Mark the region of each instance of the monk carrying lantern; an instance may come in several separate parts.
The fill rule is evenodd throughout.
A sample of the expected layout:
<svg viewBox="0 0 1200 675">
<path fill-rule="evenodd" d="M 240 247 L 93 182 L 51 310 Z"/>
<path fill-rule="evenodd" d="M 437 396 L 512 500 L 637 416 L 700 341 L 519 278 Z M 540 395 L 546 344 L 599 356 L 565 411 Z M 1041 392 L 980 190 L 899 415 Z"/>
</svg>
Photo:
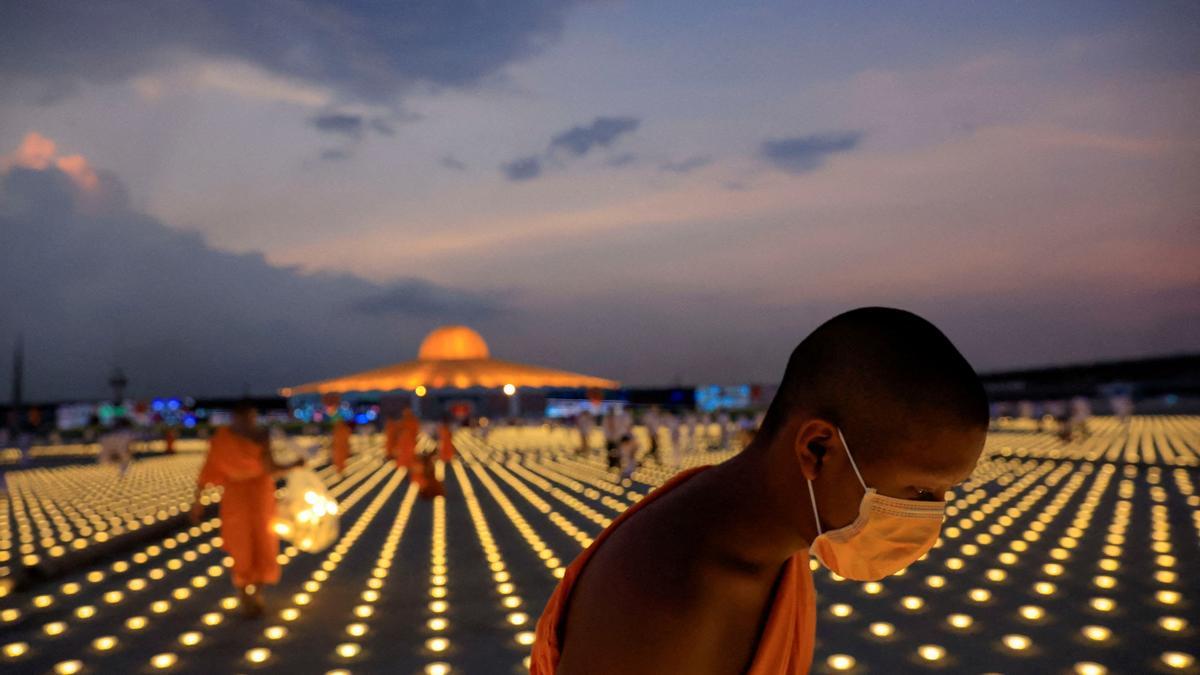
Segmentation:
<svg viewBox="0 0 1200 675">
<path fill-rule="evenodd" d="M 271 528 L 271 521 L 275 513 L 275 474 L 302 465 L 303 459 L 284 466 L 276 464 L 270 452 L 268 434 L 257 425 L 257 411 L 248 403 L 241 403 L 234 409 L 232 424 L 217 429 L 210 442 L 210 448 L 198 478 L 195 499 L 191 514 L 193 522 L 198 522 L 204 513 L 200 495 L 206 485 L 218 485 L 224 487 L 220 507 L 222 547 L 233 559 L 232 576 L 234 585 L 238 589 L 243 612 L 250 617 L 260 616 L 265 611 L 261 591 L 263 585 L 277 583 L 280 576 L 280 567 L 276 558 L 278 554 L 278 540 Z"/>
</svg>

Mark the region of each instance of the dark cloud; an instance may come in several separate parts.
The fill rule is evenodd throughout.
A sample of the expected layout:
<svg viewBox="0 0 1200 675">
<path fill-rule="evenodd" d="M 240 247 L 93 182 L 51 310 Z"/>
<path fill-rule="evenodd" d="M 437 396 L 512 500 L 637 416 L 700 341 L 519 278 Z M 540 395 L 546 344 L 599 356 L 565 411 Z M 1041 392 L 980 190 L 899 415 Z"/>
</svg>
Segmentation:
<svg viewBox="0 0 1200 675">
<path fill-rule="evenodd" d="M 348 159 L 353 155 L 349 150 L 337 148 L 326 149 L 321 152 L 320 157 L 322 160 L 331 161 L 339 161 Z"/>
<path fill-rule="evenodd" d="M 311 274 L 271 265 L 258 253 L 236 254 L 213 248 L 196 234 L 179 231 L 133 209 L 115 176 L 101 172 L 96 187 L 86 190 L 61 170 L 14 168 L 0 172 L 0 327 L 0 345 L 10 345 L 19 330 L 27 336 L 28 394 L 37 400 L 104 395 L 106 374 L 116 364 L 126 369 L 134 396 L 174 393 L 204 395 L 238 393 L 247 382 L 260 391 L 409 358 L 424 333 L 440 323 L 469 320 L 486 331 L 486 319 L 506 310 L 499 297 L 448 288 L 417 279 L 383 285 L 348 274 Z"/>
<path fill-rule="evenodd" d="M 590 125 L 573 127 L 553 137 L 550 143 L 550 151 L 562 151 L 575 156 L 585 155 L 594 148 L 611 146 L 621 135 L 634 132 L 640 124 L 640 120 L 632 117 L 597 117 Z"/>
<path fill-rule="evenodd" d="M 533 179 L 542 174 L 542 162 L 536 155 L 517 159 L 502 165 L 501 168 L 506 177 L 512 181 L 524 181 Z"/>
<path fill-rule="evenodd" d="M 468 168 L 466 164 L 452 155 L 446 155 L 440 160 L 440 164 L 445 168 L 457 171 L 464 171 Z"/>
<path fill-rule="evenodd" d="M 626 116 L 618 117 L 597 117 L 589 125 L 573 127 L 553 136 L 543 154 L 523 157 L 501 165 L 501 170 L 510 181 L 530 180 L 541 175 L 548 162 L 551 166 L 560 165 L 564 159 L 584 156 L 594 149 L 612 146 L 621 136 L 634 132 L 639 127 L 640 119 Z M 608 160 L 610 166 L 620 166 L 631 163 L 636 157 L 633 153 L 626 153 Z"/>
<path fill-rule="evenodd" d="M 395 282 L 379 292 L 352 305 L 353 310 L 371 316 L 395 315 L 444 319 L 449 318 L 467 321 L 491 317 L 505 309 L 503 298 L 495 294 L 478 294 L 442 287 L 417 278 Z"/>
<path fill-rule="evenodd" d="M 322 132 L 344 136 L 356 140 L 361 138 L 366 124 L 363 116 L 343 113 L 329 113 L 313 117 L 310 121 L 313 127 Z"/>
<path fill-rule="evenodd" d="M 375 118 L 370 121 L 370 127 L 378 133 L 388 136 L 393 136 L 395 133 L 395 128 L 390 122 L 382 118 Z"/>
<path fill-rule="evenodd" d="M 793 173 L 803 173 L 819 169 L 829 155 L 855 149 L 861 141 L 862 133 L 857 131 L 849 131 L 767 140 L 762 143 L 760 150 L 760 156 L 779 169 Z"/>
<path fill-rule="evenodd" d="M 618 168 L 630 165 L 637 161 L 637 155 L 634 153 L 622 153 L 607 160 L 606 163 L 609 166 Z"/>
<path fill-rule="evenodd" d="M 708 165 L 712 162 L 712 157 L 706 156 L 696 156 L 677 161 L 668 161 L 661 164 L 659 168 L 663 171 L 681 174 L 685 174 Z"/>
<path fill-rule="evenodd" d="M 389 104 L 417 86 L 466 87 L 480 82 L 514 61 L 536 53 L 559 35 L 570 0 L 511 0 L 495 3 L 455 0 L 432 2 L 336 3 L 320 0 L 289 0 L 285 2 L 243 2 L 239 0 L 173 0 L 169 2 L 107 1 L 99 11 L 95 4 L 73 0 L 0 3 L 0 83 L 35 82 L 42 97 L 68 92 L 83 82 L 120 82 L 156 69 L 172 61 L 196 56 L 240 60 L 282 76 L 332 88 L 348 98 Z"/>
</svg>

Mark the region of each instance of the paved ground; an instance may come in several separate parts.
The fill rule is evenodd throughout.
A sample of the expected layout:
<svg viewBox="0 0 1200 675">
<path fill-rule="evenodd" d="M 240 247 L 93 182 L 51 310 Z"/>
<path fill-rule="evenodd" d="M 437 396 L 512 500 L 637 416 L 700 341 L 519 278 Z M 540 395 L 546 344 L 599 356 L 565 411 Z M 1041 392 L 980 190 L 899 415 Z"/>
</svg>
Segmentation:
<svg viewBox="0 0 1200 675">
<path fill-rule="evenodd" d="M 495 432 L 487 444 L 460 434 L 461 460 L 443 469 L 447 496 L 432 503 L 417 499 L 407 477 L 379 459 L 378 440 L 362 439 L 345 477 L 320 470 L 343 505 L 341 539 L 319 555 L 285 549 L 283 582 L 271 592 L 268 617 L 253 622 L 239 617 L 216 540 L 216 518 L 191 528 L 178 513 L 199 463 L 198 454 L 144 459 L 123 480 L 105 468 L 71 466 L 9 476 L 10 491 L 0 507 L 0 555 L 22 585 L 0 600 L 0 662 L 5 672 L 278 672 L 521 673 L 534 622 L 563 568 L 612 518 L 674 472 L 650 464 L 627 485 L 614 484 L 598 461 L 573 458 L 569 433 L 533 430 Z M 1093 421 L 1093 437 L 1066 447 L 1052 436 L 1012 425 L 990 436 L 987 456 L 972 479 L 955 493 L 938 547 L 905 573 L 874 585 L 838 580 L 822 569 L 815 572 L 820 599 L 816 672 L 901 673 L 1197 673 L 1200 599 L 1200 417 L 1137 418 L 1126 428 L 1106 418 Z M 729 455 L 728 451 L 687 455 L 682 464 L 712 463 Z"/>
</svg>

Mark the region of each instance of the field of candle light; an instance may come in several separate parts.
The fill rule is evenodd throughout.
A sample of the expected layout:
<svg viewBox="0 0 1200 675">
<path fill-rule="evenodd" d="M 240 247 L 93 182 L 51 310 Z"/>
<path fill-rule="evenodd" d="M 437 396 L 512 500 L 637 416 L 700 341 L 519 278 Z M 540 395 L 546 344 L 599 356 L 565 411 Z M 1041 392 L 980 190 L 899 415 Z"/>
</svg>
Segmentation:
<svg viewBox="0 0 1200 675">
<path fill-rule="evenodd" d="M 228 577 L 215 509 L 197 526 L 184 520 L 201 455 L 196 451 L 139 460 L 122 479 L 113 468 L 81 465 L 9 472 L 0 515 L 0 560 L 20 582 L 0 599 L 0 662 L 8 672 L 247 672 L 264 669 L 294 672 L 515 673 L 524 670 L 535 621 L 564 568 L 614 517 L 678 470 L 649 460 L 624 484 L 604 468 L 601 456 L 577 457 L 577 432 L 559 426 L 495 428 L 485 442 L 470 429 L 457 432 L 458 461 L 438 467 L 447 497 L 421 501 L 405 472 L 384 459 L 379 437 L 356 437 L 353 456 L 343 476 L 322 462 L 315 467 L 341 505 L 341 535 L 332 547 L 313 555 L 282 546 L 283 582 L 268 590 L 268 613 L 259 620 L 242 619 Z M 1200 568 L 1200 417 L 1135 417 L 1127 426 L 1104 417 L 1092 419 L 1090 437 L 1071 443 L 1015 425 L 995 428 L 974 476 L 950 496 L 942 536 L 931 553 L 904 572 L 877 583 L 848 582 L 813 564 L 819 597 L 815 672 L 1195 673 L 1199 588 L 1189 571 Z M 684 453 L 681 467 L 720 462 L 736 448 Z M 85 555 L 95 546 L 107 547 L 103 555 Z"/>
</svg>

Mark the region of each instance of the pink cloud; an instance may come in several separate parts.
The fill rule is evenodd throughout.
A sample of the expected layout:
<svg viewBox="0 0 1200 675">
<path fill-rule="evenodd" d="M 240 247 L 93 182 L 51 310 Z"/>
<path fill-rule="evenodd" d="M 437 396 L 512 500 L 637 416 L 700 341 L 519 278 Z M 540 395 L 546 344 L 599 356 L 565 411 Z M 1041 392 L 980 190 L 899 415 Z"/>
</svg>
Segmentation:
<svg viewBox="0 0 1200 675">
<path fill-rule="evenodd" d="M 35 131 L 31 131 L 24 138 L 19 146 L 11 153 L 0 159 L 0 166 L 7 170 L 13 167 L 37 170 L 45 170 L 52 166 L 63 172 L 84 192 L 95 192 L 99 186 L 98 176 L 89 164 L 86 158 L 79 154 L 62 156 L 57 154 L 57 144 L 51 139 Z"/>
</svg>

